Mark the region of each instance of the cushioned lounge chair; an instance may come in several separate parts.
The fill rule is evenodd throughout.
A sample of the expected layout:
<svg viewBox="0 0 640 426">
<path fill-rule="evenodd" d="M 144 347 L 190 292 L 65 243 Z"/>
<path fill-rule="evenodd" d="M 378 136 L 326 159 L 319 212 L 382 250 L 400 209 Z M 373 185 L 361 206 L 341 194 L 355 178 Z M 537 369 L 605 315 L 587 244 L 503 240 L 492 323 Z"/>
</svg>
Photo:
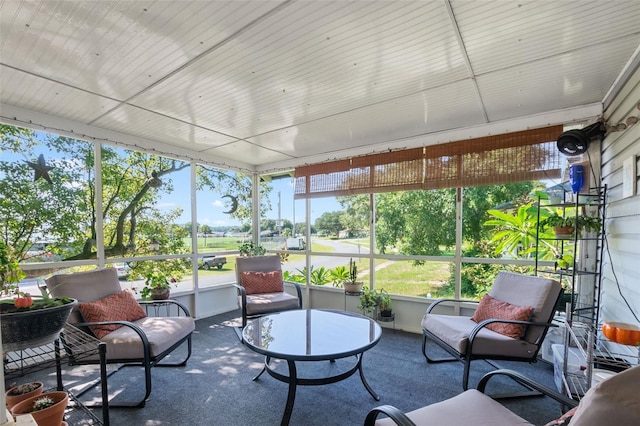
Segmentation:
<svg viewBox="0 0 640 426">
<path fill-rule="evenodd" d="M 115 268 L 99 268 L 86 272 L 54 275 L 45 281 L 53 296 L 68 296 L 78 300 L 78 305 L 71 313 L 68 322 L 94 335 L 107 344 L 106 363 L 124 366 L 140 366 L 144 368 L 145 386 L 145 396 L 139 400 L 116 403 L 109 403 L 110 406 L 143 407 L 151 392 L 151 368 L 155 366 L 184 366 L 191 355 L 191 335 L 195 328 L 195 323 L 187 308 L 174 300 L 169 300 L 146 302 L 137 302 L 130 292 L 121 288 Z M 184 358 L 173 362 L 159 363 L 183 343 L 187 346 Z M 65 345 L 71 364 L 99 364 L 99 357 L 75 359 L 72 349 Z"/>
<path fill-rule="evenodd" d="M 566 408 L 574 407 L 558 419 L 549 421 L 548 425 L 593 426 L 611 425 L 622 426 L 635 426 L 640 424 L 640 406 L 637 399 L 640 392 L 640 366 L 636 366 L 601 382 L 590 389 L 582 398 L 579 403 L 533 381 L 511 370 L 495 370 L 485 375 L 480 381 L 477 390 L 470 389 L 450 399 L 405 413 L 395 407 L 389 405 L 377 407 L 369 411 L 364 422 L 364 426 L 387 426 L 391 425 L 414 426 L 523 426 L 531 424 L 491 398 L 484 393 L 489 380 L 493 377 L 504 376 L 509 377 L 519 383 L 557 401 Z M 378 419 L 382 414 L 389 417 Z M 530 404 L 536 403 L 534 398 Z"/>
<path fill-rule="evenodd" d="M 242 329 L 247 325 L 247 319 L 271 313 L 302 308 L 302 293 L 299 283 L 287 282 L 295 287 L 296 293 L 295 297 L 284 290 L 284 283 L 282 279 L 281 258 L 277 255 L 264 255 L 266 256 L 236 257 L 236 275 L 237 281 L 236 286 L 238 294 L 238 302 L 242 315 Z"/>
<path fill-rule="evenodd" d="M 464 364 L 462 384 L 464 390 L 468 390 L 468 385 L 471 361 L 477 359 L 534 362 L 549 327 L 553 326 L 552 320 L 558 300 L 561 294 L 561 286 L 556 280 L 507 272 L 499 272 L 487 297 L 480 302 L 455 299 L 442 299 L 434 301 L 427 309 L 421 323 L 423 331 L 422 351 L 428 363 L 461 360 Z M 477 307 L 473 317 L 438 314 L 436 309 L 444 302 L 463 302 Z M 427 340 L 431 340 L 453 356 L 437 359 L 427 355 Z"/>
</svg>

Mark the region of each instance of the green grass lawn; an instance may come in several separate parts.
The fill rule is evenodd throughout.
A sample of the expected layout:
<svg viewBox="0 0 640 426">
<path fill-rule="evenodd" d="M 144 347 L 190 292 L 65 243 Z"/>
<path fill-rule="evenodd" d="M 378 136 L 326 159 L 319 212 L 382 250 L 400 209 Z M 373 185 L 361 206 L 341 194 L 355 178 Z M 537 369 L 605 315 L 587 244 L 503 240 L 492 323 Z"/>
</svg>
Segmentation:
<svg viewBox="0 0 640 426">
<path fill-rule="evenodd" d="M 415 266 L 410 261 L 382 262 L 376 265 L 383 264 L 384 267 L 377 269 L 375 274 L 376 280 L 376 289 L 384 289 L 391 294 L 401 294 L 411 296 L 415 296 L 426 297 L 428 293 L 434 294 L 436 289 L 447 282 L 450 275 L 448 262 L 428 262 L 423 265 Z M 363 280 L 367 283 L 369 275 L 363 276 Z"/>
<path fill-rule="evenodd" d="M 391 294 L 399 294 L 411 296 L 426 297 L 428 293 L 435 294 L 435 290 L 450 279 L 449 262 L 427 262 L 423 265 L 416 266 L 410 261 L 389 261 L 382 259 L 376 259 L 374 263 L 376 267 L 376 289 L 384 289 Z M 205 252 L 218 251 L 222 252 L 237 250 L 241 242 L 236 238 L 230 237 L 206 238 L 206 249 L 204 243 L 205 238 L 199 238 L 198 244 L 201 251 Z M 223 266 L 222 270 L 199 270 L 200 274 L 205 276 L 235 271 L 235 262 L 234 257 L 228 257 L 228 263 Z M 369 259 L 356 259 L 360 276 L 364 282 L 369 282 Z M 334 247 L 315 240 L 312 243 L 312 250 L 318 252 L 335 252 Z M 294 252 L 289 252 L 286 262 L 291 262 L 304 260 L 305 256 Z M 346 243 L 368 246 L 368 239 L 345 240 Z M 345 257 L 345 267 L 349 263 Z M 189 240 L 184 242 L 190 244 Z"/>
</svg>

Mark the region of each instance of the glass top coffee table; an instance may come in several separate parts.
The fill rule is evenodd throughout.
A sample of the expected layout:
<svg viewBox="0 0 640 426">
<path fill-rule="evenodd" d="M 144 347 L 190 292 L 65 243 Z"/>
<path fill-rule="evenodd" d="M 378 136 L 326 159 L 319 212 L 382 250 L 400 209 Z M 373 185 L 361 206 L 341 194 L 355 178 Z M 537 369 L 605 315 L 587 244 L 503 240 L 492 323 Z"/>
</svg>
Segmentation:
<svg viewBox="0 0 640 426">
<path fill-rule="evenodd" d="M 294 403 L 297 385 L 320 385 L 333 383 L 346 379 L 358 371 L 362 382 L 375 401 L 380 399 L 366 381 L 362 368 L 362 354 L 377 344 L 381 336 L 381 328 L 373 319 L 357 314 L 343 311 L 310 309 L 312 310 L 292 310 L 260 317 L 248 323 L 242 333 L 244 343 L 255 352 L 265 355 L 264 369 L 252 380 L 257 380 L 265 371 L 274 378 L 289 384 L 288 396 L 281 424 L 288 426 Z M 313 378 L 301 378 L 297 376 L 296 361 L 330 361 L 351 356 L 356 356 L 356 363 L 350 368 L 332 376 Z M 272 358 L 286 360 L 288 367 L 288 374 L 279 373 L 269 365 Z"/>
</svg>

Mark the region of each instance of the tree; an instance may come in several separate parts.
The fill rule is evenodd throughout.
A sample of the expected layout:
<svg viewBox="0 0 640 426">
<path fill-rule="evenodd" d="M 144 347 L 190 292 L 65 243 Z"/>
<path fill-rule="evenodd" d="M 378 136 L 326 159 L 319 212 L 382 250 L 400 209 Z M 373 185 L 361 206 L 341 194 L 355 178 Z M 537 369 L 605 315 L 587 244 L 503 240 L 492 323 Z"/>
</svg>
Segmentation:
<svg viewBox="0 0 640 426">
<path fill-rule="evenodd" d="M 516 206 L 527 202 L 528 196 L 533 190 L 544 188 L 544 184 L 537 182 L 520 182 L 496 185 L 467 187 L 463 191 L 463 234 L 465 241 L 469 242 L 473 244 L 478 244 L 482 241 L 491 237 L 490 233 L 490 229 L 484 226 L 484 222 L 489 218 L 488 211 L 506 203 L 511 203 Z"/>
<path fill-rule="evenodd" d="M 97 213 L 93 145 L 87 142 L 3 125 L 0 129 L 1 148 L 11 156 L 33 159 L 37 150 L 49 150 L 55 154 L 47 162 L 55 168 L 49 172 L 54 184 L 41 180 L 31 181 L 32 172 L 25 161 L 0 161 L 0 214 L 3 219 L 3 240 L 24 254 L 34 240 L 45 236 L 60 243 L 75 245 L 79 249 L 69 259 L 85 259 L 94 257 L 98 225 L 103 227 L 105 251 L 107 256 L 128 256 L 147 251 L 150 239 L 158 239 L 166 252 L 179 253 L 189 249 L 181 247 L 182 241 L 177 235 L 188 235 L 187 230 L 176 228 L 174 224 L 181 211 L 180 207 L 164 213 L 157 205 L 161 193 L 169 194 L 174 191 L 171 175 L 190 166 L 187 162 L 153 155 L 113 148 L 105 145 L 101 145 L 102 187 L 102 223 L 97 222 Z M 238 200 L 238 209 L 230 215 L 238 219 L 251 221 L 251 179 L 245 176 L 202 166 L 198 166 L 196 184 L 198 189 L 208 188 L 218 193 L 231 194 Z M 265 205 L 263 209 L 268 207 L 268 197 L 264 197 Z M 263 191 L 266 195 L 271 188 L 265 187 Z"/>
<path fill-rule="evenodd" d="M 212 227 L 207 224 L 203 224 L 199 226 L 199 233 L 206 234 L 211 234 L 212 232 Z"/>
<path fill-rule="evenodd" d="M 455 189 L 450 189 L 423 191 L 408 191 L 379 194 L 376 198 L 376 244 L 381 253 L 385 253 L 389 248 L 397 248 L 401 253 L 416 255 L 440 255 L 443 247 L 449 247 L 455 245 Z"/>
<path fill-rule="evenodd" d="M 345 229 L 341 221 L 342 212 L 335 211 L 333 212 L 326 212 L 316 219 L 314 225 L 318 231 L 326 231 L 328 234 L 337 236 L 339 235 L 339 231 Z"/>
<path fill-rule="evenodd" d="M 340 222 L 342 225 L 342 229 L 348 229 L 352 231 L 360 230 L 364 230 L 368 232 L 370 213 L 370 196 L 367 194 L 360 194 L 360 195 L 337 197 L 337 200 L 344 209 L 340 217 Z"/>
<path fill-rule="evenodd" d="M 85 236 L 84 231 L 90 224 L 90 219 L 86 213 L 90 211 L 85 198 L 87 182 L 92 179 L 92 172 L 86 169 L 86 162 L 71 159 L 48 159 L 47 164 L 55 168 L 48 172 L 52 180 L 59 184 L 51 185 L 43 179 L 33 180 L 34 172 L 24 160 L 0 161 L 0 216 L 2 220 L 2 240 L 8 245 L 13 246 L 21 258 L 35 241 L 44 238 L 68 242 L 73 241 L 81 241 Z M 10 126 L 0 125 L 0 148 L 8 156 L 3 158 L 11 158 L 11 153 L 16 153 L 15 157 L 35 162 L 34 148 L 39 145 L 35 132 Z"/>
</svg>

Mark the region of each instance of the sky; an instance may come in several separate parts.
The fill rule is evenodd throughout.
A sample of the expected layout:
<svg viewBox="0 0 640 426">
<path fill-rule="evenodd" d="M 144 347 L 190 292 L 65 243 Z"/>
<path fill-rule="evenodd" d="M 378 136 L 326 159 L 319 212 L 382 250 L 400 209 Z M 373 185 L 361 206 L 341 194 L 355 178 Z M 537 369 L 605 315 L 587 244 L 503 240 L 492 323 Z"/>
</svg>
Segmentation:
<svg viewBox="0 0 640 426">
<path fill-rule="evenodd" d="M 271 210 L 266 214 L 266 218 L 275 220 L 280 219 L 298 222 L 303 222 L 305 218 L 305 200 L 296 200 L 294 209 L 293 188 L 293 178 L 274 179 L 269 183 L 273 189 L 270 194 Z M 241 225 L 241 222 L 224 213 L 230 206 L 230 200 L 222 197 L 218 194 L 211 193 L 212 199 L 204 193 L 197 193 L 197 213 L 198 223 L 213 226 L 234 226 Z M 183 208 L 183 213 L 176 222 L 182 224 L 191 222 L 190 175 L 190 171 L 188 168 L 170 175 L 174 185 L 174 191 L 170 194 L 163 193 L 157 206 L 162 210 L 171 210 L 179 206 Z M 342 210 L 340 204 L 333 198 L 311 200 L 311 219 L 312 223 L 325 212 Z M 43 152 L 47 166 L 53 158 L 59 157 L 56 152 L 47 150 L 46 145 L 42 144 L 35 149 L 35 158 L 27 158 L 20 154 L 16 155 L 12 153 L 0 152 L 0 160 L 7 161 L 37 161 L 37 155 Z M 45 142 L 45 132 L 36 132 L 38 140 Z"/>
<path fill-rule="evenodd" d="M 274 220 L 280 219 L 295 222 L 303 222 L 305 218 L 305 200 L 296 200 L 294 204 L 293 193 L 293 180 L 288 178 L 274 180 L 269 183 L 273 188 L 269 196 L 271 206 L 271 210 L 267 212 L 266 218 Z M 211 226 L 233 226 L 242 224 L 238 221 L 223 212 L 230 208 L 230 200 L 215 194 L 212 200 L 201 194 L 197 195 L 198 211 L 197 215 L 199 224 L 207 224 Z M 188 190 L 180 190 L 180 188 L 189 189 L 189 174 L 172 177 L 175 189 L 171 195 L 165 194 L 159 203 L 159 207 L 167 210 L 180 206 L 185 206 L 185 210 L 178 221 L 180 223 L 186 223 L 191 221 L 190 212 L 190 195 Z M 311 223 L 325 212 L 342 210 L 340 204 L 333 198 L 317 199 L 312 200 Z"/>
</svg>

